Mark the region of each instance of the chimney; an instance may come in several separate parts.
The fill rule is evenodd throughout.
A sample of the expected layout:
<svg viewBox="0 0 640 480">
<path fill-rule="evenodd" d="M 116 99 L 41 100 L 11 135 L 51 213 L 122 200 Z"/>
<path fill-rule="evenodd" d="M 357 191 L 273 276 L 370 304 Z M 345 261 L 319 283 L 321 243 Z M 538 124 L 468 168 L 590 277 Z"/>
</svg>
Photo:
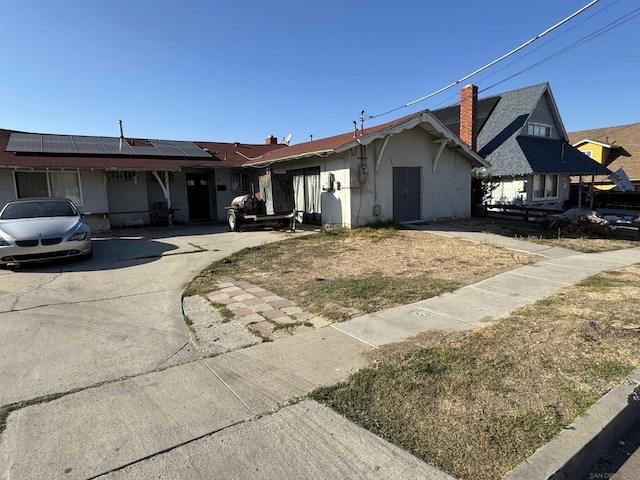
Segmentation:
<svg viewBox="0 0 640 480">
<path fill-rule="evenodd" d="M 269 135 L 265 140 L 265 144 L 270 145 L 276 144 L 277 143 L 277 139 L 275 136 L 271 135 Z"/>
<path fill-rule="evenodd" d="M 478 86 L 470 84 L 462 88 L 461 92 L 460 111 L 460 137 L 464 142 L 468 144 L 473 151 L 477 151 L 477 124 L 478 96 Z"/>
</svg>

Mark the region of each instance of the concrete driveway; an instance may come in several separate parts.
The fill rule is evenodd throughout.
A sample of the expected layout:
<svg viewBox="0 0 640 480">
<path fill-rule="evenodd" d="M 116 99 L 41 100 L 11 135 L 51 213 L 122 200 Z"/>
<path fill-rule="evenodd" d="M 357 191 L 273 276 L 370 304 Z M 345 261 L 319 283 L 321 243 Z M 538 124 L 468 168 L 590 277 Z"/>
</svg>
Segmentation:
<svg viewBox="0 0 640 480">
<path fill-rule="evenodd" d="M 0 269 L 0 401 L 1 405 L 154 371 L 195 359 L 196 355 L 189 343 L 188 331 L 183 320 L 180 298 L 184 285 L 199 271 L 213 261 L 243 248 L 286 238 L 287 234 L 263 230 L 239 233 L 227 232 L 226 227 L 204 226 L 148 229 L 119 230 L 112 236 L 94 239 L 94 258 L 82 261 L 22 267 L 16 270 Z"/>
<path fill-rule="evenodd" d="M 121 231 L 116 237 L 95 240 L 93 260 L 25 268 L 17 271 L 0 270 L 0 404 L 0 423 L 7 421 L 0 438 L 0 478 L 67 479 L 110 478 L 143 479 L 153 477 L 196 479 L 223 478 L 388 478 L 451 478 L 313 401 L 304 401 L 288 407 L 289 400 L 304 397 L 314 386 L 337 382 L 365 364 L 362 353 L 372 347 L 332 328 L 324 328 L 210 358 L 201 358 L 191 347 L 179 300 L 185 283 L 209 263 L 240 249 L 286 238 L 292 234 L 263 231 L 228 233 L 221 227 Z"/>
</svg>

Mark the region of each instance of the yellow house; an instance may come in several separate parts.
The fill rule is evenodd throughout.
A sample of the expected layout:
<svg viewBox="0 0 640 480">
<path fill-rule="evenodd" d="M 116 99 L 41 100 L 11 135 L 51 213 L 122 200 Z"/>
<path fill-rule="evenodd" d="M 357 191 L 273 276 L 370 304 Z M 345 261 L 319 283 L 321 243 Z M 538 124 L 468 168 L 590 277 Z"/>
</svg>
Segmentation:
<svg viewBox="0 0 640 480">
<path fill-rule="evenodd" d="M 614 126 L 568 133 L 570 143 L 576 148 L 608 168 L 614 172 L 622 167 L 637 191 L 640 190 L 640 121 L 632 124 Z M 609 189 L 615 186 L 607 177 L 595 177 L 596 188 L 603 189 Z"/>
<path fill-rule="evenodd" d="M 591 140 L 585 139 L 572 146 L 577 148 L 585 154 L 595 160 L 604 165 L 608 165 L 609 150 L 614 147 L 610 145 Z"/>
</svg>

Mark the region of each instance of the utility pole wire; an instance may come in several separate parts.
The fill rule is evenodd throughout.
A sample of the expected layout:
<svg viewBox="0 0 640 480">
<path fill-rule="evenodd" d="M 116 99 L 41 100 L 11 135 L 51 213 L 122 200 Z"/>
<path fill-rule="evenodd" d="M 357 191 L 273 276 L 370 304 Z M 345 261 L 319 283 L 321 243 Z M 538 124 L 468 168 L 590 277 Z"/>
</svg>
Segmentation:
<svg viewBox="0 0 640 480">
<path fill-rule="evenodd" d="M 496 64 L 512 55 L 539 39 L 566 23 L 589 8 L 596 4 L 600 0 L 592 0 L 591 2 L 572 14 L 521 45 L 484 66 L 450 84 L 435 91 L 418 99 L 405 104 L 387 112 L 381 114 L 368 116 L 369 119 L 379 117 L 400 109 L 411 106 L 417 103 L 421 102 L 453 87 Z"/>
<path fill-rule="evenodd" d="M 527 67 L 488 87 L 482 89 L 479 93 L 488 90 L 517 76 L 540 65 L 545 63 L 550 60 L 565 53 L 570 50 L 607 32 L 612 29 L 617 27 L 639 16 L 640 7 L 619 18 L 598 30 L 582 38 L 562 49 Z"/>
</svg>

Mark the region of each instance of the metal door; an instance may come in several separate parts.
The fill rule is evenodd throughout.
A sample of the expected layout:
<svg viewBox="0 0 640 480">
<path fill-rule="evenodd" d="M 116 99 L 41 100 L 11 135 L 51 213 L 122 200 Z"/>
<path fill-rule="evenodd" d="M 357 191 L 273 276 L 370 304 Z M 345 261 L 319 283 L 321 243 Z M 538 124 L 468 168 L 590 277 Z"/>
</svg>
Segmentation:
<svg viewBox="0 0 640 480">
<path fill-rule="evenodd" d="M 189 216 L 189 220 L 207 220 L 211 219 L 211 213 L 209 181 L 209 174 L 203 174 L 187 173 L 186 175 Z"/>
<path fill-rule="evenodd" d="M 420 220 L 420 189 L 421 167 L 393 167 L 393 220 L 399 222 L 416 220 Z"/>
</svg>

